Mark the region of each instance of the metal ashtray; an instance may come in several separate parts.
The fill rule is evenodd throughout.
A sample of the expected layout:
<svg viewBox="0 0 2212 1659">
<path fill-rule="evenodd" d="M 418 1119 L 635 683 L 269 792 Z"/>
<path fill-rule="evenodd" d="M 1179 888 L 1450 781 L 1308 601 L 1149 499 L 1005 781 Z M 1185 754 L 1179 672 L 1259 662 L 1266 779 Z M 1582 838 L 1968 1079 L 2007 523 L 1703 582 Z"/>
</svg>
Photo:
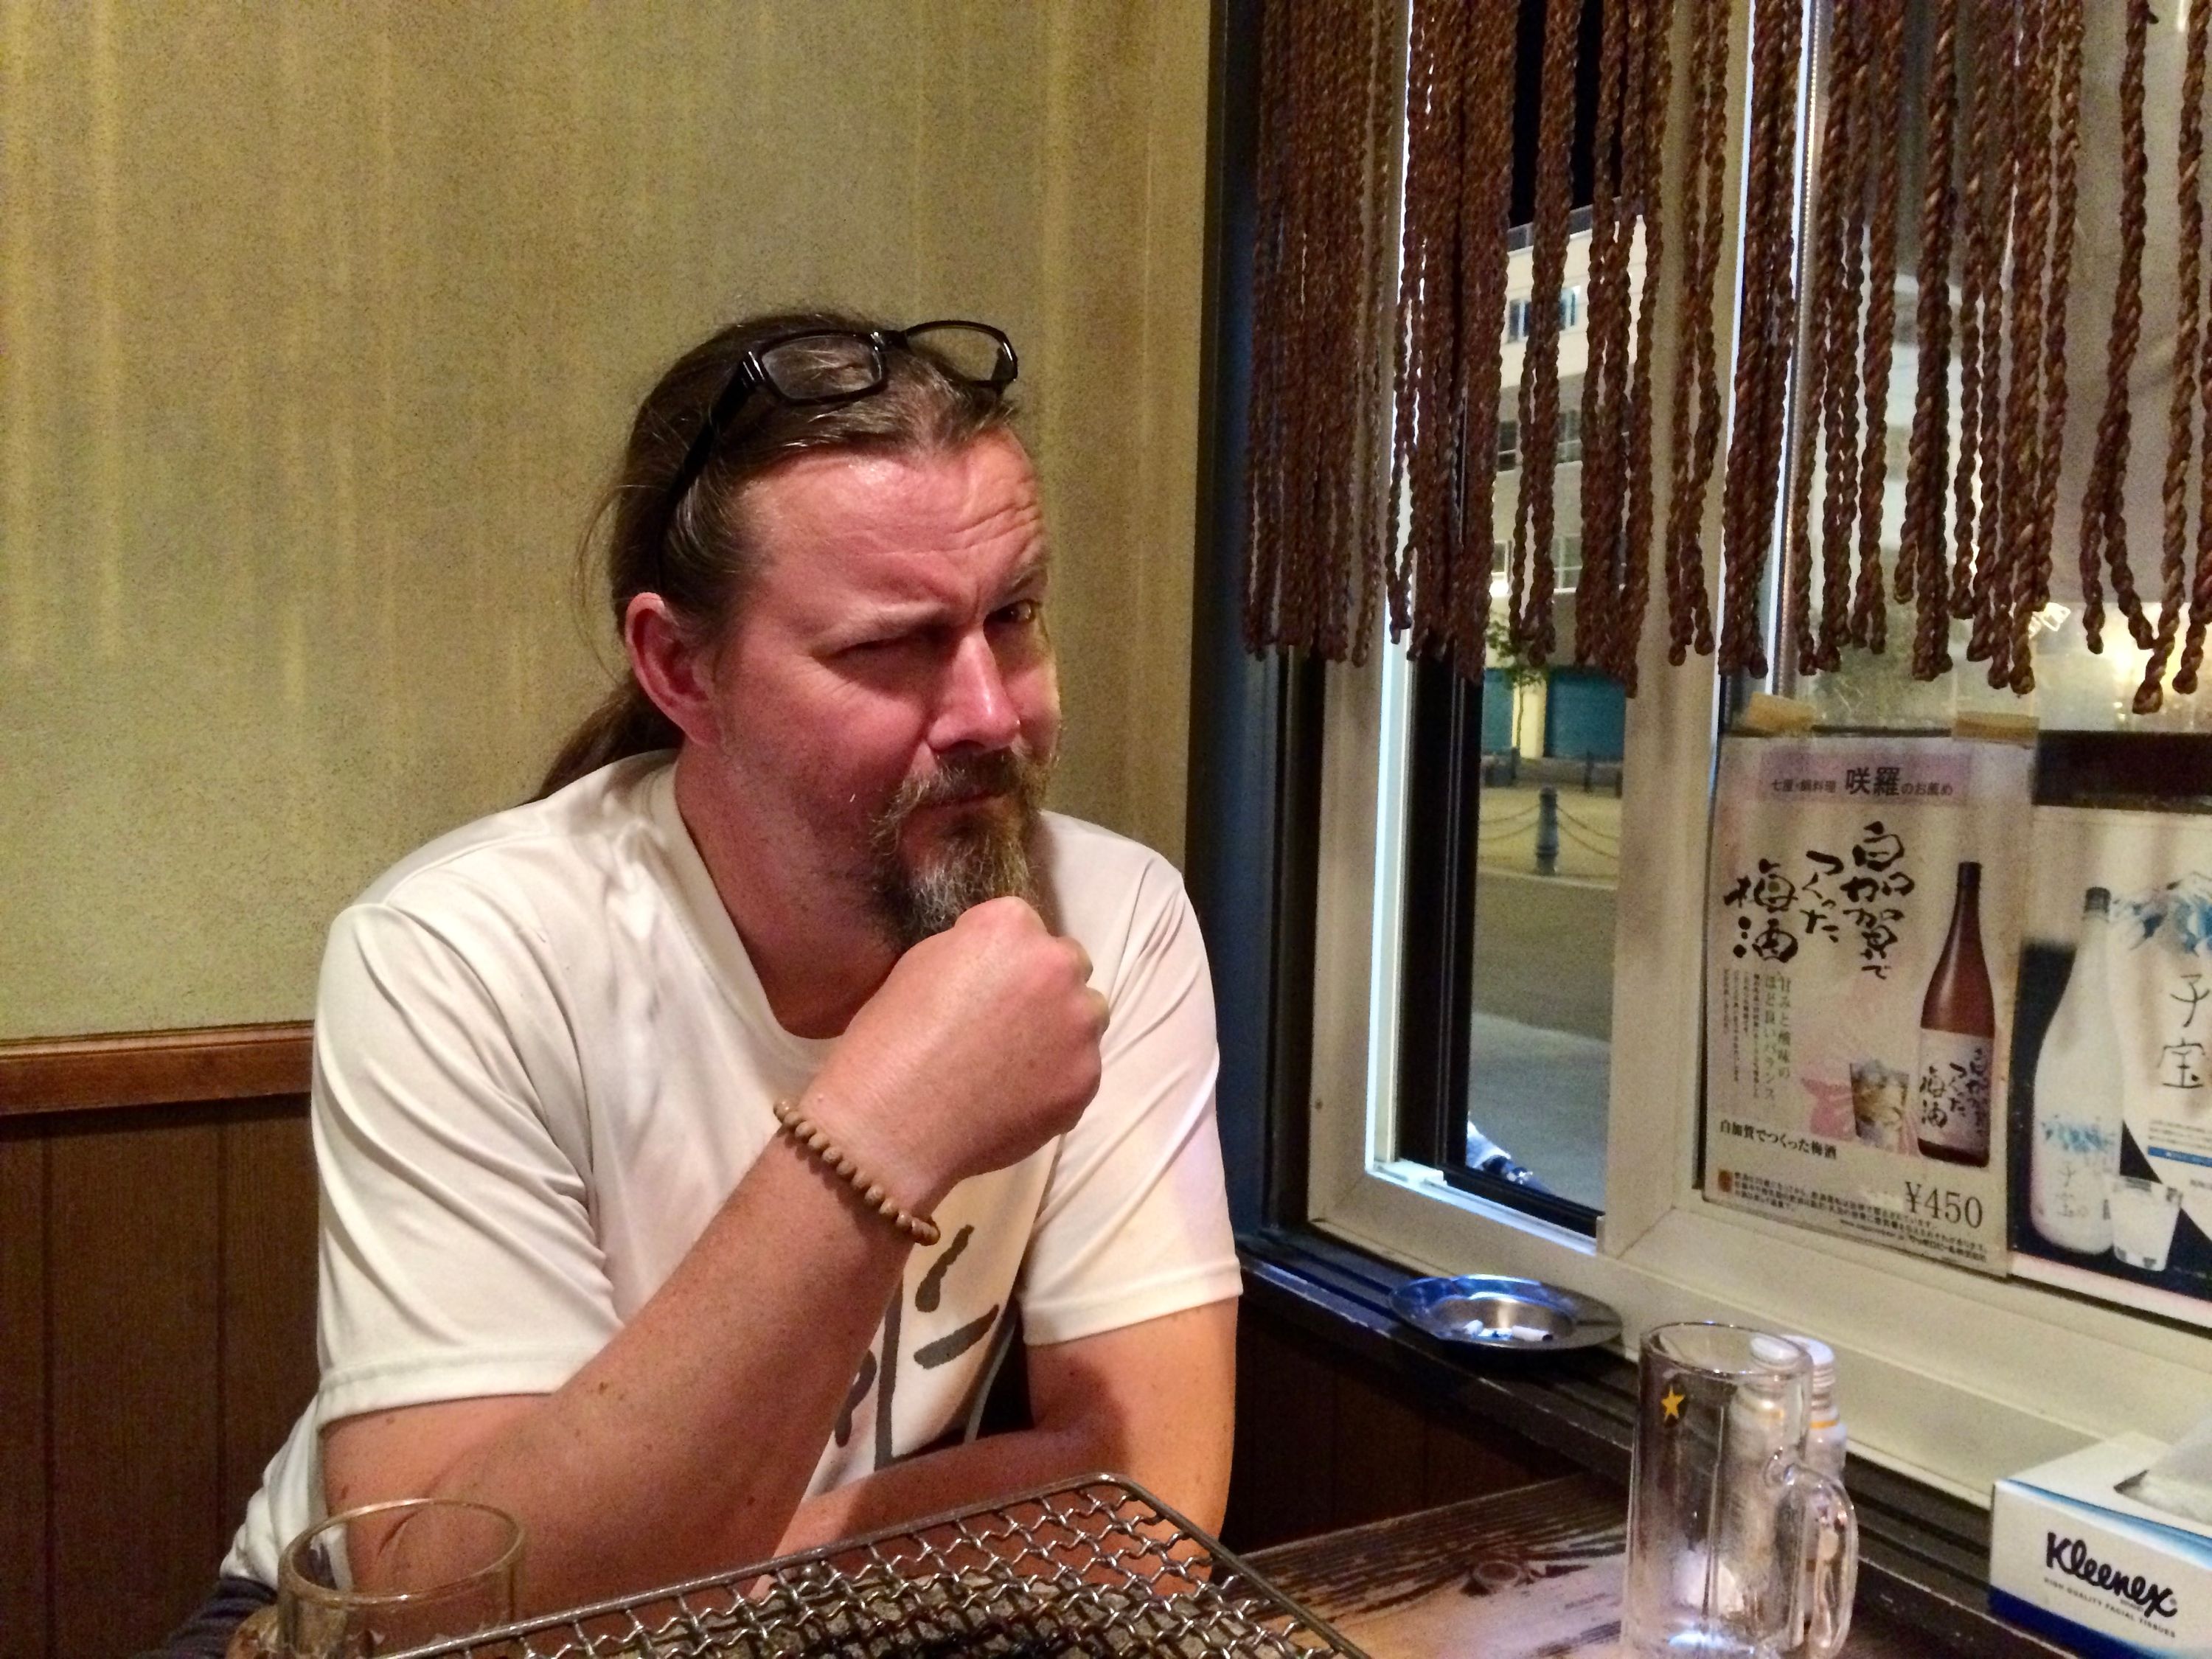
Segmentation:
<svg viewBox="0 0 2212 1659">
<path fill-rule="evenodd" d="M 1425 1278 L 1407 1282 L 1393 1294 L 1390 1305 L 1398 1316 L 1436 1338 L 1491 1351 L 1533 1354 L 1580 1349 L 1618 1340 L 1622 1326 L 1617 1312 L 1601 1302 L 1538 1280 L 1498 1276 Z"/>
</svg>

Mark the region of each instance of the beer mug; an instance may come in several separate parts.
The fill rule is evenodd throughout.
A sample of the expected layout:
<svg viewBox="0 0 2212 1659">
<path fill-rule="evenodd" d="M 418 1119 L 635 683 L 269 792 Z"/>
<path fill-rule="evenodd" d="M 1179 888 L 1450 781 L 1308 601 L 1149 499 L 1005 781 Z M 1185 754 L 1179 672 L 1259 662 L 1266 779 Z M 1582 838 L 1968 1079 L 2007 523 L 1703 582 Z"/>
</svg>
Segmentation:
<svg viewBox="0 0 2212 1659">
<path fill-rule="evenodd" d="M 1826 1659 L 1839 1651 L 1847 1633 L 1857 1563 L 1856 1516 L 1841 1483 L 1802 1462 L 1810 1364 L 1802 1349 L 1778 1336 L 1727 1325 L 1688 1323 L 1656 1328 L 1643 1339 L 1632 1476 L 1623 1624 L 1623 1652 L 1638 1659 L 1695 1655 L 1701 1659 L 1773 1659 L 1802 1648 L 1808 1659 Z"/>
<path fill-rule="evenodd" d="M 295 1537 L 280 1556 L 277 1604 L 248 1622 L 231 1651 L 283 1659 L 349 1659 L 475 1635 L 514 1620 L 524 1535 L 520 1523 L 500 1509 L 465 1500 L 416 1498 L 368 1505 L 325 1520 Z M 355 1523 L 371 1517 L 391 1528 L 387 1547 L 406 1559 L 436 1562 L 435 1569 L 402 1572 L 397 1585 L 372 1591 L 354 1585 L 346 1547 Z"/>
</svg>

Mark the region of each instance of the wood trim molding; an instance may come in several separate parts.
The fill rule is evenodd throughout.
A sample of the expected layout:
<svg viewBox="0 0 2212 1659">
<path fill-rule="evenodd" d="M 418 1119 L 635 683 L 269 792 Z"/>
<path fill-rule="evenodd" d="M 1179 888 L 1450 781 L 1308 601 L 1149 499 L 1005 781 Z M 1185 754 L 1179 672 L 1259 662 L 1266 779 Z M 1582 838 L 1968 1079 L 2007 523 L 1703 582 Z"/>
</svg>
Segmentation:
<svg viewBox="0 0 2212 1659">
<path fill-rule="evenodd" d="M 0 1042 L 0 1117 L 114 1108 L 304 1095 L 309 1090 L 312 1025 L 303 1022 Z"/>
</svg>

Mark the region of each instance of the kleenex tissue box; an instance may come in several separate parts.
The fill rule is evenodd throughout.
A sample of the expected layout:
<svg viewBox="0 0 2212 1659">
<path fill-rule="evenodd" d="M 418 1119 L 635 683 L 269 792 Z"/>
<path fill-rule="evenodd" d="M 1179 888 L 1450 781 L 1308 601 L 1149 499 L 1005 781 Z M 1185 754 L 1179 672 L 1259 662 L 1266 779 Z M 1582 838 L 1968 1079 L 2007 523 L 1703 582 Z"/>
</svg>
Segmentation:
<svg viewBox="0 0 2212 1659">
<path fill-rule="evenodd" d="M 2087 1656 L 2176 1655 L 2212 1659 L 2212 1528 L 2130 1496 L 2136 1482 L 2168 1449 L 2145 1436 L 2129 1435 L 2096 1444 L 1998 1482 L 1993 1501 L 1990 1591 L 1993 1610 L 2014 1622 Z"/>
</svg>

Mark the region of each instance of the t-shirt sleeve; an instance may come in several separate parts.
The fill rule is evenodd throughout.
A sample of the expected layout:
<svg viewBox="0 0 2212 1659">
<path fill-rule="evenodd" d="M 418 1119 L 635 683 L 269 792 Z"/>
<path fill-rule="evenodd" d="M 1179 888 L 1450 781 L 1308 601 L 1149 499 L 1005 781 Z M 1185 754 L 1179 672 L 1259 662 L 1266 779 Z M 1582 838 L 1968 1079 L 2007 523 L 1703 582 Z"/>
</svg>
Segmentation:
<svg viewBox="0 0 2212 1659">
<path fill-rule="evenodd" d="M 1035 1224 L 1019 1287 L 1026 1342 L 1044 1345 L 1094 1334 L 1239 1295 L 1242 1278 L 1229 1219 L 1215 1114 L 1218 1048 L 1211 981 L 1197 921 L 1171 868 L 1156 859 L 1145 870 L 1121 967 L 1107 992 L 1110 1010 L 1100 1091 L 1063 1142 Z"/>
<path fill-rule="evenodd" d="M 550 1392 L 570 1376 L 619 1327 L 577 1157 L 563 1148 L 551 1121 L 580 1115 L 571 1046 L 525 933 L 489 915 L 448 926 L 373 902 L 352 907 L 332 927 L 318 995 L 312 1114 L 322 1194 L 319 1414 L 325 1422 L 375 1409 L 496 1394 Z"/>
</svg>

